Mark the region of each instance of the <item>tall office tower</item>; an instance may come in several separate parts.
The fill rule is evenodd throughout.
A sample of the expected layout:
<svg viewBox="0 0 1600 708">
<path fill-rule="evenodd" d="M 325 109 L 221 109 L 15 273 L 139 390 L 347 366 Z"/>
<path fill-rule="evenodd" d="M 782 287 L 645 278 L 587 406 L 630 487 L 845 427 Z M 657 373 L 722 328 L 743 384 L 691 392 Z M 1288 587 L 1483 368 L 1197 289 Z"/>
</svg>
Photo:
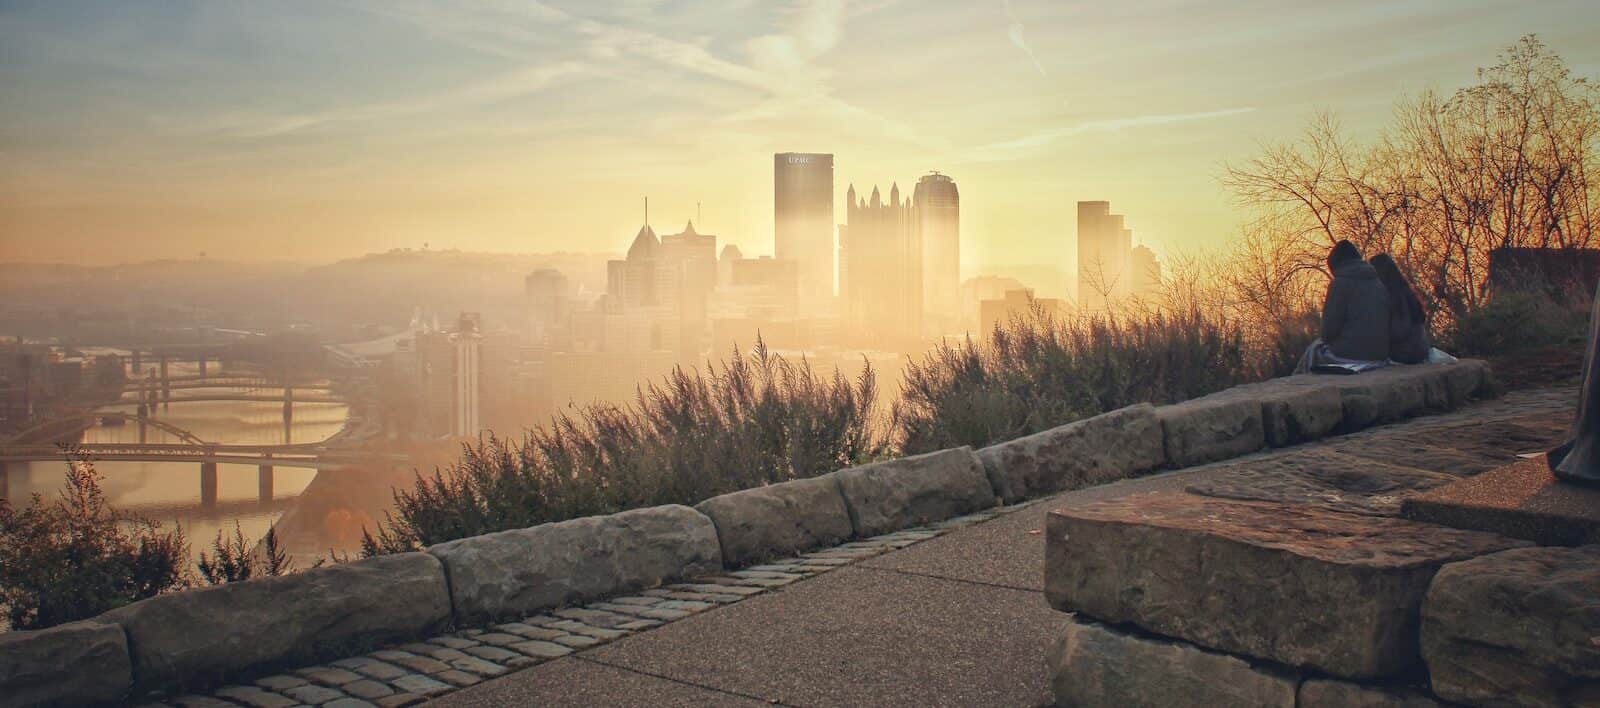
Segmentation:
<svg viewBox="0 0 1600 708">
<path fill-rule="evenodd" d="M 774 156 L 775 213 L 775 257 L 781 260 L 790 260 L 796 262 L 800 303 L 807 314 L 813 314 L 834 295 L 833 196 L 833 154 L 779 153 Z"/>
<path fill-rule="evenodd" d="M 847 326 L 857 335 L 875 344 L 897 346 L 920 337 L 923 306 L 921 241 L 915 228 L 911 200 L 901 201 L 897 185 L 892 186 L 889 201 L 885 204 L 875 186 L 869 200 L 858 200 L 852 184 L 847 193 L 847 223 L 841 233 L 844 240 L 841 251 L 846 261 L 840 269 L 847 274 L 845 313 Z"/>
<path fill-rule="evenodd" d="M 569 296 L 570 285 L 566 276 L 554 268 L 539 268 L 525 277 L 525 295 L 528 307 L 531 341 L 536 346 L 551 348 L 567 346 L 570 335 L 571 306 Z"/>
<path fill-rule="evenodd" d="M 664 271 L 662 279 L 665 289 L 663 303 L 677 320 L 680 331 L 678 338 L 679 362 L 693 362 L 709 347 L 710 326 L 707 314 L 711 292 L 716 288 L 717 268 L 716 235 L 698 233 L 690 220 L 681 233 L 662 236 L 658 264 Z"/>
<path fill-rule="evenodd" d="M 454 352 L 453 400 L 451 434 L 458 436 L 477 436 L 481 430 L 480 389 L 479 385 L 480 371 L 481 320 L 476 313 L 462 313 L 458 321 L 457 330 L 449 336 Z"/>
<path fill-rule="evenodd" d="M 1104 311 L 1113 302 L 1126 296 L 1129 291 L 1128 275 L 1131 246 L 1131 230 L 1124 228 L 1124 216 L 1110 213 L 1110 204 L 1106 201 L 1079 201 L 1078 206 L 1078 304 L 1080 308 L 1091 311 Z"/>
<path fill-rule="evenodd" d="M 914 222 L 921 241 L 923 309 L 944 333 L 960 326 L 960 239 L 959 194 L 956 183 L 948 176 L 933 172 L 918 180 L 913 197 Z"/>
<path fill-rule="evenodd" d="M 1154 252 L 1148 247 L 1141 245 L 1131 249 L 1129 263 L 1129 293 L 1135 297 L 1148 298 L 1158 294 L 1162 278 L 1160 265 Z"/>
</svg>

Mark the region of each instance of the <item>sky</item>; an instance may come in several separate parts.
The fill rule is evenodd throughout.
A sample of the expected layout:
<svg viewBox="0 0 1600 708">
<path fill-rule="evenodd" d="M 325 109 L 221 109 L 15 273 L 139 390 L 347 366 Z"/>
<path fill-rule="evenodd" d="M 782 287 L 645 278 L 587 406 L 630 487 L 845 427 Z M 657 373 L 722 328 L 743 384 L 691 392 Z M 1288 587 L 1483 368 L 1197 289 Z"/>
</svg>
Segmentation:
<svg viewBox="0 0 1600 708">
<path fill-rule="evenodd" d="M 869 0 L 865 2 L 397 0 L 0 1 L 0 261 L 112 263 L 162 258 L 325 261 L 398 247 L 495 251 L 624 251 L 642 221 L 644 196 L 657 232 L 676 232 L 686 220 L 751 254 L 772 253 L 772 153 L 833 152 L 839 216 L 846 187 L 909 186 L 931 169 L 952 175 L 961 190 L 963 272 L 1012 264 L 1073 266 L 1075 201 L 1109 199 L 1141 242 L 1163 254 L 1203 252 L 1233 239 L 1245 217 L 1216 180 L 1225 163 L 1249 160 L 1263 142 L 1293 138 L 1317 110 L 1334 110 L 1356 136 L 1374 136 L 1399 97 L 1426 89 L 1454 90 L 1523 34 L 1535 33 L 1579 75 L 1600 76 L 1600 9 L 1590 0 L 1254 1 Z"/>
</svg>

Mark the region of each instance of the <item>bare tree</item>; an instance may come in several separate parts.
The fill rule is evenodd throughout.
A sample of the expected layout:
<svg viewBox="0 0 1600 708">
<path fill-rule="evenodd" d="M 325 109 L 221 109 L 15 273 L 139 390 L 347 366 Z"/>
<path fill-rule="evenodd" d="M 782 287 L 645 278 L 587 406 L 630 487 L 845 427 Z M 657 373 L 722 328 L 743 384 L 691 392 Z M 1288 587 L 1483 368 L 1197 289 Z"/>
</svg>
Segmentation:
<svg viewBox="0 0 1600 708">
<path fill-rule="evenodd" d="M 1390 252 L 1434 311 L 1458 317 L 1482 304 L 1490 251 L 1505 247 L 1582 248 L 1593 246 L 1594 212 L 1600 193 L 1591 178 L 1597 165 L 1596 139 L 1600 134 L 1600 92 L 1584 78 L 1572 76 L 1561 60 L 1530 34 L 1508 49 L 1495 66 L 1479 70 L 1477 83 L 1445 97 L 1429 90 L 1397 104 L 1394 121 L 1370 148 L 1347 139 L 1334 115 L 1315 115 L 1300 141 L 1265 145 L 1259 156 L 1243 164 L 1227 166 L 1221 182 L 1257 214 L 1242 245 L 1239 268 L 1227 273 L 1251 306 L 1267 317 L 1283 310 L 1283 298 L 1305 296 L 1301 275 L 1318 264 L 1331 243 L 1347 238 L 1369 252 Z"/>
</svg>

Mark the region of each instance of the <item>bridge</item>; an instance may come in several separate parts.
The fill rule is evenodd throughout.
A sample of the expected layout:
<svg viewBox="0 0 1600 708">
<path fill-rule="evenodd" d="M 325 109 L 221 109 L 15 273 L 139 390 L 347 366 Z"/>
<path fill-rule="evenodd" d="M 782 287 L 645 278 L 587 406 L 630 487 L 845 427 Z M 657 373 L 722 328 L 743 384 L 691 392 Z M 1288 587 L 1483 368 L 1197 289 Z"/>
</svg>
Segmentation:
<svg viewBox="0 0 1600 708">
<path fill-rule="evenodd" d="M 185 390 L 215 388 L 238 388 L 251 389 L 274 388 L 292 388 L 302 390 L 330 391 L 334 388 L 330 382 L 296 381 L 278 381 L 264 377 L 242 376 L 179 376 L 166 379 L 165 383 L 157 379 L 129 379 L 124 387 L 125 392 L 143 392 L 151 389 L 178 390 Z"/>
<path fill-rule="evenodd" d="M 158 403 L 164 405 L 172 403 L 228 401 L 251 402 L 280 402 L 288 404 L 301 403 L 325 403 L 334 404 L 347 402 L 344 398 L 331 394 L 311 395 L 246 393 L 241 391 L 231 393 L 211 393 L 183 396 L 175 396 L 158 399 Z M 138 401 L 122 401 L 128 403 Z"/>
<path fill-rule="evenodd" d="M 200 464 L 201 507 L 213 507 L 217 501 L 218 464 L 256 465 L 258 474 L 258 498 L 264 502 L 273 500 L 274 467 L 291 467 L 324 470 L 345 467 L 355 464 L 378 462 L 395 465 L 408 463 L 406 455 L 330 447 L 321 443 L 291 444 L 142 443 L 84 443 L 65 449 L 57 445 L 29 444 L 0 444 L 0 497 L 7 497 L 6 481 L 9 463 L 64 461 L 77 457 L 107 462 L 191 462 Z"/>
</svg>

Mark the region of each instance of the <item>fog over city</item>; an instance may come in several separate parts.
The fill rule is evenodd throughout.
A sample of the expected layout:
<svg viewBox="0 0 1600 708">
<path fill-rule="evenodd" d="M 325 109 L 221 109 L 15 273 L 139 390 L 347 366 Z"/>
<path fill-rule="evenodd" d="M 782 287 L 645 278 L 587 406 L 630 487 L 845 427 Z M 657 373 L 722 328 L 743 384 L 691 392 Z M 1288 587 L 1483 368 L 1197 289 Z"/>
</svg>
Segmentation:
<svg viewBox="0 0 1600 708">
<path fill-rule="evenodd" d="M 1175 562 L 1085 560 L 1091 576 L 1158 562 L 1218 598 L 1256 578 L 1342 578 L 1371 559 L 1426 558 L 1431 572 L 1522 543 L 1453 541 L 1368 551 L 1401 522 L 1401 500 L 1552 449 L 1570 419 L 1600 268 L 1600 13 L 1592 0 L 1133 1 L 0 0 L 0 707 L 149 700 L 411 705 L 972 527 L 983 547 L 959 574 L 929 560 L 871 570 L 894 582 L 963 582 L 961 593 L 1020 592 L 1047 620 L 993 619 L 993 628 L 1060 627 L 1067 590 L 1039 602 L 1037 560 L 1068 535 L 1018 504 L 1170 472 L 1151 511 L 1194 536 L 1235 523 L 1245 512 L 1190 512 L 1203 504 L 1345 515 L 1287 540 L 1247 530 L 1274 558 L 1303 552 L 1319 564 L 1238 572 L 1187 541 L 1149 542 Z M 1337 674 L 1338 661 L 1253 655 L 1119 617 L 1070 627 L 1194 654 L 1269 676 L 1291 705 L 1313 678 L 1475 704 L 1429 684 L 1420 659 Z M 106 631 L 104 655 L 126 663 L 98 684 L 14 659 L 33 638 Z M 965 677 L 914 704 L 1002 704 L 959 651 L 935 674 Z M 397 630 L 344 605 L 316 604 L 347 585 L 419 620 Z M 1032 670 L 1026 704 L 1124 704 L 1072 698 L 1100 681 L 1052 679 Z M 1423 560 L 1406 560 L 1406 606 L 1366 614 L 1417 632 Z M 1448 411 L 1450 425 L 1354 442 L 1320 440 Z M 874 630 L 773 632 L 871 646 Z M 1385 638 L 1373 665 L 1419 649 L 1416 637 Z M 928 627 L 959 613 L 884 602 Z M 715 696 L 829 705 L 755 688 Z M 1105 669 L 1120 679 L 1213 672 Z M 282 626 L 280 643 L 238 623 Z"/>
</svg>

